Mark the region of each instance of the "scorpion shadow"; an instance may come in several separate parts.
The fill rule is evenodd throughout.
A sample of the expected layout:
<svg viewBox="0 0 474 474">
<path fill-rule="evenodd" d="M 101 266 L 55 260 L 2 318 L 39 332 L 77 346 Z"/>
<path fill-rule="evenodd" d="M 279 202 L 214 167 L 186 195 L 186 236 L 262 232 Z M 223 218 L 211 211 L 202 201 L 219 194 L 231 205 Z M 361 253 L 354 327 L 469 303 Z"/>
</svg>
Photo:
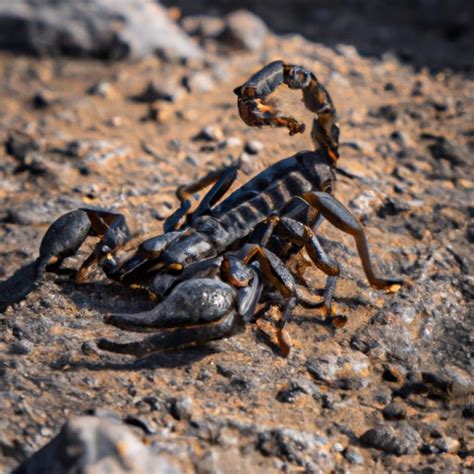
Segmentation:
<svg viewBox="0 0 474 474">
<path fill-rule="evenodd" d="M 37 264 L 36 260 L 26 265 L 25 265 L 18 270 L 11 276 L 5 280 L 0 282 L 0 313 L 5 311 L 8 306 L 21 301 L 34 289 L 38 280 L 36 269 Z"/>
<path fill-rule="evenodd" d="M 173 369 L 193 364 L 209 356 L 220 352 L 218 349 L 206 344 L 186 348 L 154 353 L 142 358 L 131 360 L 117 359 L 117 355 L 111 356 L 105 353 L 101 361 L 84 360 L 68 363 L 68 367 L 65 371 L 75 371 L 85 369 L 93 371 L 115 370 L 116 371 L 137 371 L 149 369 Z M 57 367 L 52 367 L 63 371 L 64 369 Z"/>
</svg>

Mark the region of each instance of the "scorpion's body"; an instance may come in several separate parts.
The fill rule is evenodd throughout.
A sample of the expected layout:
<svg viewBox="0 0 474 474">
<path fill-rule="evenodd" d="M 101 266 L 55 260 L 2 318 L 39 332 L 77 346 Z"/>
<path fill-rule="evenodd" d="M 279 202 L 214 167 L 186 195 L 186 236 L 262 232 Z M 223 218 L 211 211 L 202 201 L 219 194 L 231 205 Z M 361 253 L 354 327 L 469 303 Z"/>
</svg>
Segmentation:
<svg viewBox="0 0 474 474">
<path fill-rule="evenodd" d="M 171 243 L 160 257 L 167 263 L 186 265 L 202 259 L 216 256 L 228 249 L 236 242 L 250 235 L 257 225 L 273 215 L 279 215 L 293 198 L 314 191 L 331 191 L 335 180 L 332 161 L 322 150 L 300 152 L 271 166 L 245 184 L 207 214 L 199 217 L 183 233 L 188 234 L 184 237 L 178 236 L 175 244 Z"/>
</svg>

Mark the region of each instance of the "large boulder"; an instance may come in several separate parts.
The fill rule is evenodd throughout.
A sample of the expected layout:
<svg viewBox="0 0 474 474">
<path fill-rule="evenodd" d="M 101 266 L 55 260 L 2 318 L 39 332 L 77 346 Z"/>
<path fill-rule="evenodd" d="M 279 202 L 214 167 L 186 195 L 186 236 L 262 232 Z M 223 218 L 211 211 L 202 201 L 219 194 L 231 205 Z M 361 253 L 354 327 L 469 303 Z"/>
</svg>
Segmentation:
<svg viewBox="0 0 474 474">
<path fill-rule="evenodd" d="M 129 0 L 125 1 L 105 0 L 0 0 L 0 48 L 40 55 L 50 55 L 67 54 L 76 56 L 120 59 L 126 57 L 140 58 L 153 54 L 158 54 L 170 59 L 193 58 L 202 56 L 202 51 L 168 16 L 165 9 L 153 0 Z"/>
</svg>

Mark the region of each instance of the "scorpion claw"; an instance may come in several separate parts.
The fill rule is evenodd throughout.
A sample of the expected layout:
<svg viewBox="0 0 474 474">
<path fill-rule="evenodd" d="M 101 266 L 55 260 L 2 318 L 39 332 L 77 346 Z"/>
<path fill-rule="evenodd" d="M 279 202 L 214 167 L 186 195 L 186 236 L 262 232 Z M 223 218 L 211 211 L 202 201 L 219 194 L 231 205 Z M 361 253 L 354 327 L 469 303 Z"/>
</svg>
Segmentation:
<svg viewBox="0 0 474 474">
<path fill-rule="evenodd" d="M 40 245 L 40 254 L 36 266 L 36 272 L 38 277 L 42 275 L 50 261 L 54 258 L 57 261 L 54 263 L 59 263 L 66 257 L 74 254 L 85 240 L 91 228 L 91 223 L 86 211 L 78 209 L 65 214 L 56 220 L 49 228 L 44 236 Z"/>
<path fill-rule="evenodd" d="M 236 312 L 232 311 L 219 320 L 210 324 L 199 326 L 174 328 L 170 330 L 165 330 L 143 340 L 127 342 L 117 342 L 102 338 L 97 341 L 97 345 L 99 349 L 111 352 L 133 355 L 138 357 L 142 357 L 154 352 L 163 351 L 193 344 L 205 342 L 225 337 L 232 334 L 235 330 L 236 316 Z"/>
</svg>

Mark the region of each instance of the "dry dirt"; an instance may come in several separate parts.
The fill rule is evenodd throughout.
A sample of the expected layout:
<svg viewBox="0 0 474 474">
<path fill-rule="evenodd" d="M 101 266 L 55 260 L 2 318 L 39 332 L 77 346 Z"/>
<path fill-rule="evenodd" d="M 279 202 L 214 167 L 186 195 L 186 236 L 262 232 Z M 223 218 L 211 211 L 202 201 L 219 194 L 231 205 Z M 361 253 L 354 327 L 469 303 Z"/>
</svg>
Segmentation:
<svg viewBox="0 0 474 474">
<path fill-rule="evenodd" d="M 64 212 L 85 205 L 124 211 L 138 234 L 161 231 L 162 220 L 176 207 L 175 188 L 220 165 L 238 159 L 249 140 L 258 140 L 264 147 L 257 155 L 243 155 L 247 175 L 310 145 L 301 137 L 290 137 L 282 130 L 251 130 L 239 119 L 232 90 L 265 63 L 277 58 L 310 67 L 329 89 L 340 117 L 341 141 L 337 195 L 363 222 L 381 274 L 403 276 L 407 282 L 396 295 L 369 289 L 351 239 L 324 223 L 320 231 L 325 246 L 344 269 L 334 297 L 339 312 L 349 317 L 346 327 L 333 331 L 322 323 L 319 311 L 297 308 L 288 328 L 295 346 L 286 360 L 273 351 L 254 324 L 234 338 L 137 360 L 98 351 L 92 341 L 103 336 L 118 338 L 120 332 L 103 324 L 103 317 L 112 311 L 137 310 L 151 305 L 144 295 L 109 282 L 99 273 L 88 284 L 78 285 L 67 275 L 48 274 L 22 302 L 7 304 L 12 294 L 0 295 L 5 307 L 0 319 L 1 441 L 7 472 L 50 440 L 69 416 L 91 410 L 110 411 L 143 427 L 136 430 L 154 447 L 188 472 L 379 472 L 387 470 L 418 472 L 466 472 L 474 467 L 473 374 L 472 268 L 473 216 L 472 154 L 474 145 L 472 82 L 463 72 L 435 72 L 402 64 L 394 57 L 362 58 L 352 46 L 327 47 L 298 38 L 267 37 L 263 53 L 237 52 L 223 57 L 209 52 L 207 64 L 182 66 L 153 59 L 132 64 L 0 56 L 1 141 L 5 143 L 14 130 L 26 132 L 38 147 L 23 159 L 0 150 L 0 279 L 5 280 L 36 258 L 38 246 L 49 223 Z M 151 81 L 169 88 L 177 97 L 173 102 L 144 103 L 133 99 Z M 192 140 L 206 126 L 218 127 L 223 136 L 211 142 Z M 303 277 L 307 286 L 322 287 L 323 278 L 309 266 Z M 76 269 L 91 247 L 89 243 L 66 266 Z M 305 257 L 299 254 L 290 264 L 300 266 Z"/>
</svg>

